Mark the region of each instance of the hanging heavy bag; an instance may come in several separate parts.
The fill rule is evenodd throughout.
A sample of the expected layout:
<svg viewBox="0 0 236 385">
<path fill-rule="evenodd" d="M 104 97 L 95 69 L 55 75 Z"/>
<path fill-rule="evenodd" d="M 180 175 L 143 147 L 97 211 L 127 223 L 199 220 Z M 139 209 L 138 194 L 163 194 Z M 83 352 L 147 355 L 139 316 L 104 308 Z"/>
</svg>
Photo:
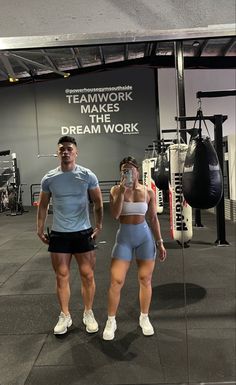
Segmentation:
<svg viewBox="0 0 236 385">
<path fill-rule="evenodd" d="M 156 163 L 155 167 L 153 171 L 153 178 L 155 182 L 156 186 L 159 190 L 168 190 L 169 188 L 169 163 L 167 158 L 167 154 L 163 152 L 163 153 L 158 154 Z"/>
<path fill-rule="evenodd" d="M 153 190 L 155 196 L 156 208 L 158 214 L 161 214 L 163 211 L 163 193 L 157 188 L 155 183 L 153 179 L 153 172 L 156 161 L 156 156 L 152 158 L 144 159 L 142 163 L 143 175 L 143 184 L 147 186 L 148 188 Z"/>
<path fill-rule="evenodd" d="M 190 206 L 200 209 L 208 209 L 216 206 L 222 197 L 223 189 L 223 181 L 222 174 L 216 152 L 209 138 L 202 138 L 201 135 L 199 137 L 191 138 L 185 160 L 182 183 L 183 183 L 183 195 Z"/>
<path fill-rule="evenodd" d="M 169 199 L 170 205 L 170 225 L 171 237 L 179 243 L 184 244 L 190 241 L 193 235 L 192 222 L 192 210 L 191 206 L 187 203 L 183 196 L 182 185 L 182 179 L 184 163 L 188 147 L 186 144 L 181 143 L 177 144 L 173 144 L 169 146 L 170 172 Z"/>
</svg>

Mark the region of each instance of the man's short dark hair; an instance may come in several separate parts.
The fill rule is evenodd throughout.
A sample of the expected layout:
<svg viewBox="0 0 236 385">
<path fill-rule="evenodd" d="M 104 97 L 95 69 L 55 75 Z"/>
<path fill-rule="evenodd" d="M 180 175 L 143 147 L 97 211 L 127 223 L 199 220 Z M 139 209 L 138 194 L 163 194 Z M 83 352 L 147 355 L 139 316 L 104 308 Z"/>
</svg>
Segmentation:
<svg viewBox="0 0 236 385">
<path fill-rule="evenodd" d="M 74 137 L 68 136 L 62 136 L 58 141 L 58 145 L 66 142 L 74 144 L 76 147 L 77 145 L 77 143 Z"/>
</svg>

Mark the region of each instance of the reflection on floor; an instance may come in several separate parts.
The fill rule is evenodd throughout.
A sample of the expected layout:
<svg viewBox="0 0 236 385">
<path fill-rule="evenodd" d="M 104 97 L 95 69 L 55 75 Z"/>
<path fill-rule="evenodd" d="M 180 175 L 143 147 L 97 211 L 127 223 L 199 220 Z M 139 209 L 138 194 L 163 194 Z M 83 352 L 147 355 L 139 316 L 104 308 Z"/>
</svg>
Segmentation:
<svg viewBox="0 0 236 385">
<path fill-rule="evenodd" d="M 194 228 L 194 235 L 189 248 L 182 249 L 169 235 L 169 215 L 164 213 L 160 217 L 163 235 L 168 252 L 168 259 L 162 264 L 158 262 L 153 277 L 153 297 L 150 317 L 155 327 L 156 335 L 144 338 L 138 325 L 139 308 L 138 301 L 138 289 L 135 262 L 131 266 L 122 295 L 117 321 L 118 325 L 115 341 L 103 341 L 101 336 L 106 317 L 107 290 L 109 282 L 110 254 L 118 223 L 111 218 L 107 207 L 105 211 L 105 223 L 103 232 L 98 241 L 96 276 L 97 291 L 94 306 L 95 315 L 100 324 L 99 332 L 92 335 L 87 334 L 82 323 L 82 308 L 80 289 L 80 282 L 75 262 L 72 263 L 71 280 L 71 312 L 73 319 L 73 325 L 67 335 L 57 338 L 53 335 L 52 330 L 57 319 L 59 310 L 56 297 L 54 275 L 46 248 L 35 235 L 35 208 L 31 208 L 28 213 L 15 217 L 0 214 L 0 385 L 117 385 L 126 384 L 135 385 L 221 383 L 236 384 L 236 348 L 236 323 L 235 224 L 226 221 L 226 234 L 230 247 L 217 247 L 213 245 L 216 239 L 216 221 L 214 215 L 206 212 L 202 213 L 203 228 Z M 49 225 L 52 218 L 49 214 Z"/>
</svg>

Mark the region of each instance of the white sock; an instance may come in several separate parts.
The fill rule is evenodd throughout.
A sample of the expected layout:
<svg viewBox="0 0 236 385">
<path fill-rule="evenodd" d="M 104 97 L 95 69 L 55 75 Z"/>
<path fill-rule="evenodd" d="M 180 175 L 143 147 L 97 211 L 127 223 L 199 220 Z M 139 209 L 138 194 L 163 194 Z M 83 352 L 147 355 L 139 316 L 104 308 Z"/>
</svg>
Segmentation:
<svg viewBox="0 0 236 385">
<path fill-rule="evenodd" d="M 108 320 L 112 321 L 113 323 L 115 320 L 115 316 L 108 316 Z"/>
<path fill-rule="evenodd" d="M 140 316 L 142 318 L 148 317 L 148 313 L 142 313 L 141 311 Z"/>
<path fill-rule="evenodd" d="M 62 314 L 67 317 L 71 315 L 70 314 L 69 311 L 67 314 L 62 311 L 61 312 Z"/>
</svg>

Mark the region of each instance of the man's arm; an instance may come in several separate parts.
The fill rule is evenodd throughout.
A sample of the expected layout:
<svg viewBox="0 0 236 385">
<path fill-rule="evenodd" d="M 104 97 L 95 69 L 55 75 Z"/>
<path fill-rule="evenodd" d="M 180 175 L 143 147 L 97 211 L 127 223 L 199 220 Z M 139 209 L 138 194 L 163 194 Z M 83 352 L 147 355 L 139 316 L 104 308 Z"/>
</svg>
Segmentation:
<svg viewBox="0 0 236 385">
<path fill-rule="evenodd" d="M 39 200 L 39 204 L 37 214 L 37 234 L 42 241 L 47 244 L 49 243 L 48 239 L 44 232 L 44 229 L 48 211 L 48 207 L 50 200 L 50 193 L 42 192 L 40 194 Z"/>
<path fill-rule="evenodd" d="M 95 188 L 89 190 L 89 195 L 93 203 L 94 207 L 95 229 L 92 235 L 92 238 L 96 237 L 100 232 L 102 230 L 103 216 L 103 207 L 102 194 L 99 186 Z"/>
</svg>

